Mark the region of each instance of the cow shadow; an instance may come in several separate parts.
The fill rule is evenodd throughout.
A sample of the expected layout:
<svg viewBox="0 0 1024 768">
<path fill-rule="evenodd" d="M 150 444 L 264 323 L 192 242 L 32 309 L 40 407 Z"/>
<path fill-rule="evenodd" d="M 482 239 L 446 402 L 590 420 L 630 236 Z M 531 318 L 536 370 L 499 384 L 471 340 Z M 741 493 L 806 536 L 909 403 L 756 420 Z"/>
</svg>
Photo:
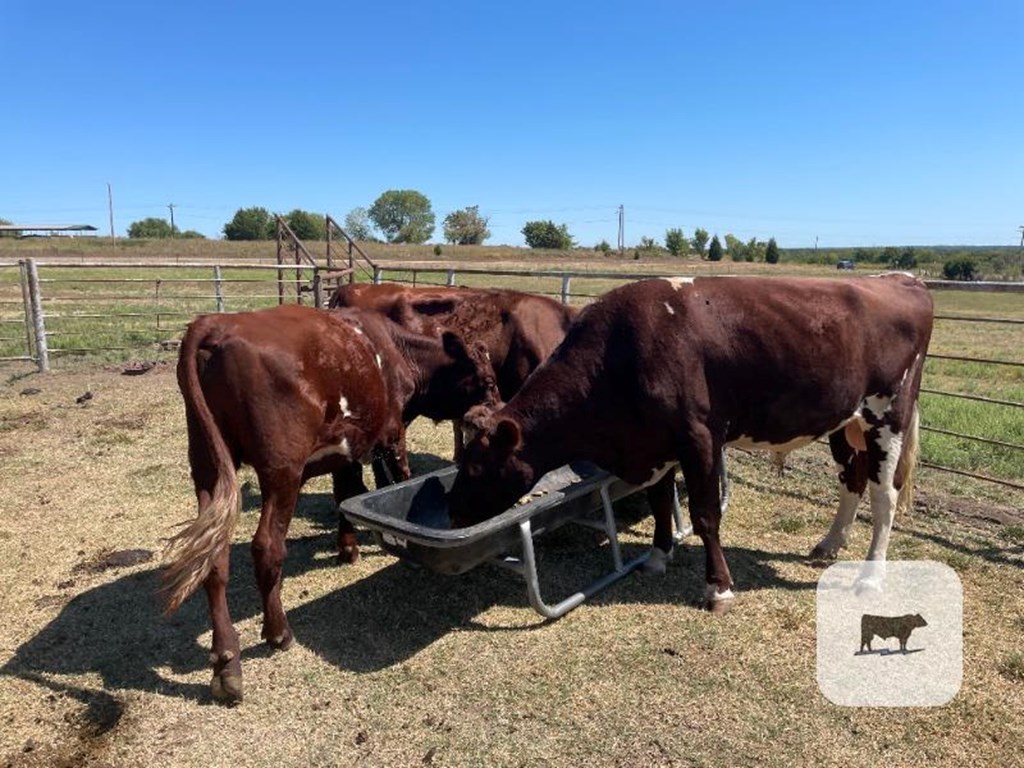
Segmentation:
<svg viewBox="0 0 1024 768">
<path fill-rule="evenodd" d="M 890 655 L 896 655 L 903 656 L 922 652 L 926 649 L 922 648 L 904 650 L 894 649 L 882 648 L 877 650 L 861 651 L 855 652 L 853 656 L 865 656 L 876 655 L 882 657 Z"/>
<path fill-rule="evenodd" d="M 29 680 L 106 712 L 110 690 L 136 690 L 206 703 L 211 701 L 206 683 L 189 683 L 173 679 L 207 669 L 209 619 L 201 590 L 171 617 L 162 616 L 159 568 L 131 572 L 64 601 L 59 614 L 22 645 L 0 669 L 0 674 Z M 528 607 L 524 581 L 516 574 L 487 563 L 459 576 L 445 576 L 395 559 L 369 575 L 299 605 L 286 605 L 296 641 L 336 667 L 362 674 L 384 669 L 405 661 L 452 631 L 530 631 L 548 622 L 531 612 L 532 623 L 505 626 L 478 618 L 494 606 Z M 542 595 L 552 603 L 610 570 L 609 543 L 598 532 L 568 524 L 542 538 L 536 548 Z M 704 553 L 700 544 L 680 547 L 665 576 L 633 574 L 592 598 L 589 604 L 695 604 L 703 591 Z M 333 559 L 337 516 L 329 494 L 311 494 L 303 510 L 330 532 L 289 538 L 285 579 L 296 579 L 316 569 L 339 568 L 338 583 L 352 580 Z M 747 548 L 728 548 L 726 552 L 736 582 L 745 594 L 773 588 L 813 590 L 816 578 L 792 579 L 780 575 L 784 564 L 807 561 L 800 555 Z M 262 608 L 254 578 L 248 541 L 232 545 L 228 598 L 235 623 L 258 616 Z M 620 532 L 648 513 L 642 504 L 622 509 Z M 360 545 L 366 558 L 392 558 L 374 545 L 371 535 L 360 534 Z M 273 653 L 266 644 L 258 643 L 242 649 L 243 662 Z M 621 542 L 622 559 L 636 558 L 648 549 L 647 544 Z M 100 689 L 68 681 L 67 677 L 94 673 L 103 682 Z M 242 502 L 258 509 L 258 495 L 249 490 Z M 41 599 L 55 602 L 67 599 L 58 593 Z"/>
<path fill-rule="evenodd" d="M 331 493 L 313 491 L 303 488 L 296 505 L 295 517 L 306 520 L 316 531 L 336 531 L 339 520 L 339 515 Z M 413 478 L 451 466 L 453 462 L 429 453 L 410 453 L 408 457 Z M 241 511 L 246 514 L 259 514 L 262 503 L 262 497 L 257 483 L 251 480 L 245 480 L 240 485 Z M 375 488 L 371 481 L 368 486 L 371 491 Z"/>
</svg>

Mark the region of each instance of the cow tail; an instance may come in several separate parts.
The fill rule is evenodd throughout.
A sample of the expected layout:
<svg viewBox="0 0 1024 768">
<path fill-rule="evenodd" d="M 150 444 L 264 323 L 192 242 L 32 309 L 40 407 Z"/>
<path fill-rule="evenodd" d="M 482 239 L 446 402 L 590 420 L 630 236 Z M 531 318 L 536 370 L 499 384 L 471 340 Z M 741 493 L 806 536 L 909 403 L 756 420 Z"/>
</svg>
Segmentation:
<svg viewBox="0 0 1024 768">
<path fill-rule="evenodd" d="M 919 439 L 919 407 L 915 402 L 898 463 L 898 470 L 903 478 L 903 484 L 898 493 L 896 508 L 897 514 L 908 514 L 913 510 L 914 478 L 918 457 L 920 444 Z"/>
<path fill-rule="evenodd" d="M 203 478 L 213 478 L 212 488 L 201 494 L 197 518 L 168 540 L 163 558 L 167 564 L 163 579 L 163 593 L 167 614 L 173 613 L 207 578 L 217 558 L 230 544 L 240 511 L 240 502 L 234 462 L 205 397 L 199 380 L 197 354 L 207 334 L 194 322 L 186 333 L 181 346 L 177 369 L 178 384 L 183 396 L 189 428 L 189 451 L 193 477 L 197 484 Z"/>
</svg>

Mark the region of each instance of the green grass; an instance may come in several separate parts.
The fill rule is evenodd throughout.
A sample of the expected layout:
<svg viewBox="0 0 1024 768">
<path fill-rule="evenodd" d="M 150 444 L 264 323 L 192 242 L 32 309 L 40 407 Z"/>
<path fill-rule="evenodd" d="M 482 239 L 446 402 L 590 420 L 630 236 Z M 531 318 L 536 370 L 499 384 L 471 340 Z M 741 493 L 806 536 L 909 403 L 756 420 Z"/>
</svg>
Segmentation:
<svg viewBox="0 0 1024 768">
<path fill-rule="evenodd" d="M 1017 682 L 1024 682 L 1024 654 L 1017 652 L 1013 652 L 1007 656 L 999 666 L 999 671 L 1004 677 Z"/>
<path fill-rule="evenodd" d="M 165 343 L 178 339 L 191 316 L 215 311 L 212 259 L 269 264 L 275 259 L 274 243 L 119 241 L 83 238 L 72 241 L 0 241 L 0 261 L 29 257 L 136 262 L 180 262 L 209 260 L 211 267 L 112 268 L 40 266 L 49 344 L 56 366 L 68 358 L 86 356 L 108 362 L 136 358 L 162 359 L 174 356 Z M 829 266 L 742 264 L 727 261 L 714 264 L 693 259 L 642 259 L 610 257 L 584 251 L 548 252 L 506 247 L 446 247 L 439 259 L 429 246 L 394 246 L 367 244 L 368 253 L 386 267 L 385 279 L 427 285 L 445 285 L 446 272 L 426 272 L 422 269 L 456 270 L 458 284 L 475 287 L 500 286 L 558 297 L 562 287 L 560 277 L 492 276 L 459 271 L 463 267 L 527 271 L 578 271 L 653 274 L 771 273 L 836 274 Z M 1024 446 L 1024 410 L 928 394 L 922 396 L 923 425 Z M 1024 403 L 1024 367 L 995 365 L 928 358 L 924 382 L 926 388 Z M 937 320 L 930 349 L 932 353 L 1024 362 L 1024 326 Z M 922 459 L 932 463 L 1020 482 L 1024 474 L 1024 451 L 978 443 L 963 438 L 923 432 Z M 938 315 L 964 315 L 1024 319 L 1024 294 L 935 291 L 936 311 Z M 276 270 L 222 269 L 224 308 L 228 311 L 250 310 L 277 304 Z M 0 268 L 0 358 L 26 355 L 26 339 L 18 269 Z M 624 282 L 625 278 L 573 278 L 571 286 L 572 302 L 578 305 Z M 288 286 L 285 299 L 294 300 L 294 287 Z M 313 253 L 323 252 L 322 244 L 312 244 Z M 133 282 L 114 282 L 129 276 Z"/>
</svg>

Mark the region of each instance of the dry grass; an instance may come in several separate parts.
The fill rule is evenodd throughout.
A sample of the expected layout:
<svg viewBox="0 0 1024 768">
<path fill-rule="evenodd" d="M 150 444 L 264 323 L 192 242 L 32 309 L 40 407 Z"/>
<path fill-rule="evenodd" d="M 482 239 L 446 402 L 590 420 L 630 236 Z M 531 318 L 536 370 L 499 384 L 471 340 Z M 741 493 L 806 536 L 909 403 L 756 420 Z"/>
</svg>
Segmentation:
<svg viewBox="0 0 1024 768">
<path fill-rule="evenodd" d="M 197 595 L 169 620 L 159 616 L 156 554 L 175 523 L 193 515 L 181 405 L 170 366 L 128 378 L 118 368 L 68 367 L 48 377 L 9 375 L 0 388 L 0 665 L 0 764 L 12 766 L 547 765 L 1008 765 L 1024 753 L 1022 655 L 1024 546 L 1001 530 L 1019 531 L 1021 508 L 951 498 L 925 472 L 921 502 L 915 515 L 898 521 L 890 558 L 934 559 L 953 564 L 964 583 L 966 636 L 963 689 L 948 707 L 894 711 L 838 708 L 822 698 L 815 684 L 814 586 L 820 570 L 802 558 L 830 522 L 835 493 L 826 454 L 816 448 L 793 456 L 781 482 L 767 460 L 737 453 L 731 467 L 735 483 L 724 543 L 741 594 L 731 615 L 716 619 L 693 608 L 702 582 L 703 556 L 699 544 L 682 551 L 664 577 L 632 576 L 556 623 L 544 623 L 529 609 L 521 583 L 508 572 L 485 565 L 461 577 L 445 578 L 398 563 L 364 538 L 364 558 L 353 567 L 337 567 L 332 556 L 335 520 L 324 479 L 308 485 L 291 531 L 284 598 L 298 643 L 288 653 L 270 654 L 260 642 L 259 605 L 247 549 L 260 504 L 251 474 L 243 473 L 245 510 L 233 550 L 232 610 L 242 645 L 247 700 L 232 710 L 210 703 L 206 601 Z M 592 533 L 563 528 L 540 547 L 546 596 L 554 598 L 604 567 L 607 554 Z M 450 430 L 417 423 L 410 442 L 420 471 L 450 452 Z M 645 548 L 652 529 L 640 503 L 622 511 L 626 555 Z M 860 520 L 850 556 L 862 555 L 870 532 Z M 74 400 L 87 389 L 95 396 L 82 406 Z"/>
</svg>

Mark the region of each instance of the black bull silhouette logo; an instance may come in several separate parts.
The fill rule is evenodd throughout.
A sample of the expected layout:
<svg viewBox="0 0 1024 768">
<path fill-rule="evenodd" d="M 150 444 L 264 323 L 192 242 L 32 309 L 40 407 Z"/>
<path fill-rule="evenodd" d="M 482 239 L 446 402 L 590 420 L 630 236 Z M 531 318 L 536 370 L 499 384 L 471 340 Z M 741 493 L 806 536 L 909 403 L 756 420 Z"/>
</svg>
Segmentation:
<svg viewBox="0 0 1024 768">
<path fill-rule="evenodd" d="M 898 638 L 900 646 L 900 651 L 906 653 L 908 639 L 915 628 L 924 627 L 928 625 L 925 619 L 919 614 L 908 614 L 894 617 L 863 614 L 861 620 L 861 639 L 860 652 L 864 652 L 866 645 L 868 653 L 872 651 L 871 646 L 872 639 L 876 636 L 882 639 L 894 637 Z"/>
</svg>

